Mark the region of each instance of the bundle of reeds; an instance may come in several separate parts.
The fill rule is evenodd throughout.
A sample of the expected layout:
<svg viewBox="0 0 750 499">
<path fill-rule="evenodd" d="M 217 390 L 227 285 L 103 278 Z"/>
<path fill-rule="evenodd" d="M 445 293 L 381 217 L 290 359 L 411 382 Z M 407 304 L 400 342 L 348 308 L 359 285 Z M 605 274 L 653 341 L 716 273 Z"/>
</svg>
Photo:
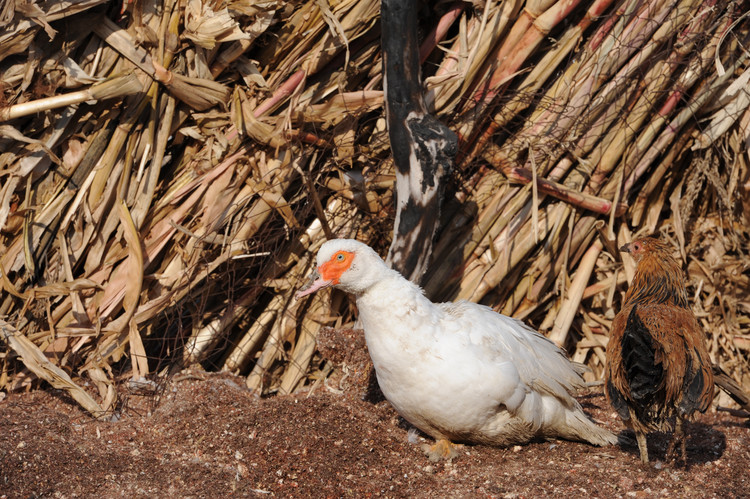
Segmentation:
<svg viewBox="0 0 750 499">
<path fill-rule="evenodd" d="M 306 302 L 292 299 L 312 265 L 314 252 L 327 237 L 354 237 L 386 250 L 393 224 L 393 171 L 383 113 L 380 36 L 398 36 L 379 23 L 379 3 L 374 0 L 294 3 L 277 0 L 251 3 L 191 0 L 138 0 L 117 11 L 101 0 L 36 6 L 32 17 L 21 4 L 0 16 L 0 121 L 0 273 L 2 277 L 0 364 L 0 389 L 19 389 L 41 379 L 68 390 L 93 414 L 106 417 L 117 406 L 116 382 L 128 378 L 134 387 L 149 388 L 173 367 L 194 363 L 244 374 L 249 387 L 263 393 L 289 393 L 311 385 L 330 370 L 316 352 L 315 337 L 322 326 L 349 323 L 354 317 L 347 297 L 319 293 Z M 746 146 L 750 138 L 750 5 L 747 1 L 647 0 L 490 0 L 479 4 L 455 3 L 424 7 L 421 18 L 423 71 L 433 112 L 458 134 L 460 151 L 424 285 L 431 298 L 479 300 L 542 329 L 600 377 L 609 327 L 633 267 L 615 249 L 634 233 L 660 233 L 679 247 L 691 277 L 692 301 L 710 336 L 712 357 L 739 382 L 750 388 L 750 228 L 750 171 Z M 87 383 L 99 389 L 93 396 L 80 388 Z"/>
</svg>

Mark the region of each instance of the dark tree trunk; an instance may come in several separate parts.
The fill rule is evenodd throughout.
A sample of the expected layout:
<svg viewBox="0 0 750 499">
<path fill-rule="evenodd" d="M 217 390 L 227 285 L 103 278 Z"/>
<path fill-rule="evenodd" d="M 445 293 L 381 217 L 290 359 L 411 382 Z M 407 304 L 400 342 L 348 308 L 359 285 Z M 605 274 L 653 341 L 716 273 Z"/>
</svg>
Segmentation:
<svg viewBox="0 0 750 499">
<path fill-rule="evenodd" d="M 412 281 L 418 282 L 425 271 L 432 248 L 432 241 L 439 222 L 439 211 L 443 193 L 443 181 L 451 170 L 457 149 L 457 137 L 450 129 L 427 112 L 424 101 L 421 77 L 417 33 L 417 0 L 381 0 L 382 45 L 387 123 L 396 173 L 396 214 L 393 239 L 387 259 L 388 263 Z"/>
</svg>

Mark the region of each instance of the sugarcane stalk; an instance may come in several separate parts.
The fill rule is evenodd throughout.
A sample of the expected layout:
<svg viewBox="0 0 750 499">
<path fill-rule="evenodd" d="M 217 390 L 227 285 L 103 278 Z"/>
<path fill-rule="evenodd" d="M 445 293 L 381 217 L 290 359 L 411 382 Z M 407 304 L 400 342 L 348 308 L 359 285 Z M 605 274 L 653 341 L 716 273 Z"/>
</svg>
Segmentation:
<svg viewBox="0 0 750 499">
<path fill-rule="evenodd" d="M 583 167 L 590 171 L 592 163 L 596 164 L 601 153 L 595 149 L 603 140 L 607 132 L 617 120 L 621 119 L 621 115 L 627 112 L 627 103 L 638 83 L 633 82 L 631 88 L 624 89 L 619 95 L 617 99 L 607 105 L 605 110 L 592 122 L 597 112 L 585 117 L 586 124 L 582 123 L 580 129 L 585 130 L 579 137 L 570 152 L 558 147 L 548 156 L 541 171 L 548 171 L 547 178 L 554 181 L 564 178 L 575 166 Z M 588 189 L 588 183 L 581 191 L 582 195 L 589 195 L 594 190 Z M 618 215 L 625 204 L 620 203 L 617 210 Z M 576 127 L 576 131 L 570 134 L 578 134 L 579 127 Z M 594 151 L 597 156 L 589 156 Z"/>
<path fill-rule="evenodd" d="M 568 218 L 569 224 L 565 233 L 561 233 L 559 240 L 552 241 L 556 244 L 550 246 L 551 251 L 546 251 L 540 256 L 537 268 L 543 269 L 526 294 L 530 297 L 544 296 L 554 280 L 554 277 L 563 274 L 562 280 L 566 281 L 569 267 L 576 265 L 587 242 L 591 237 L 598 218 L 591 216 L 584 216 L 576 221 L 571 217 Z M 508 312 L 514 316 L 527 316 L 533 308 L 537 307 L 539 302 L 529 299 L 521 301 L 517 309 Z M 549 325 L 539 329 L 547 329 L 552 326 L 559 310 L 559 305 L 550 309 L 549 317 Z M 566 234 L 566 240 L 562 240 L 562 234 Z"/>
<path fill-rule="evenodd" d="M 322 295 L 313 297 L 312 302 L 300 326 L 301 333 L 297 339 L 287 367 L 281 377 L 279 391 L 281 395 L 292 393 L 306 374 L 315 351 L 317 335 L 323 325 L 320 321 L 316 320 L 317 315 L 329 315 L 330 309 L 330 297 Z"/>
<path fill-rule="evenodd" d="M 626 146 L 630 144 L 643 123 L 650 115 L 658 96 L 663 94 L 670 84 L 672 74 L 680 64 L 690 48 L 689 40 L 681 39 L 677 47 L 664 62 L 654 64 L 644 78 L 647 85 L 633 106 L 626 115 L 626 119 L 603 139 L 599 148 L 601 151 L 597 166 L 592 175 L 592 180 L 587 188 L 588 192 L 597 192 L 602 182 L 608 178 L 617 161 L 624 152 Z M 684 0 L 678 5 L 673 14 L 654 34 L 652 39 L 645 45 L 644 49 L 637 54 L 613 81 L 627 78 L 633 67 L 637 67 L 659 47 L 663 45 L 676 29 L 690 19 L 693 8 L 702 4 L 693 0 Z M 612 83 L 602 89 L 602 93 L 614 92 L 615 88 Z M 689 31 L 683 35 L 692 35 Z"/>
<path fill-rule="evenodd" d="M 718 78 L 704 91 L 699 95 L 693 98 L 664 129 L 652 145 L 646 152 L 641 160 L 633 169 L 624 186 L 624 192 L 627 194 L 638 179 L 642 176 L 646 169 L 668 143 L 672 141 L 677 133 L 697 111 L 718 93 L 719 89 L 728 81 L 730 76 L 744 63 L 747 57 L 747 53 L 742 53 L 732 65 L 729 70 L 725 75 Z"/>
<path fill-rule="evenodd" d="M 638 227 L 644 225 L 643 218 L 646 211 L 646 205 L 649 198 L 657 188 L 660 188 L 660 193 L 659 200 L 649 207 L 649 212 L 655 206 L 661 207 L 669 192 L 668 187 L 675 181 L 674 177 L 667 177 L 669 170 L 679 155 L 681 155 L 686 148 L 688 143 L 693 140 L 691 134 L 687 129 L 682 129 L 684 133 L 680 134 L 675 143 L 668 146 L 668 150 L 662 154 L 661 160 L 656 167 L 652 170 L 646 183 L 639 191 L 636 199 L 631 206 L 630 210 L 630 216 L 634 227 Z M 659 218 L 658 216 L 649 222 L 644 222 L 647 226 L 652 227 L 652 233 Z M 688 125 L 691 129 L 695 127 Z"/>
<path fill-rule="evenodd" d="M 540 191 L 575 206 L 602 214 L 609 214 L 612 209 L 613 203 L 605 199 L 602 199 L 584 192 L 575 190 L 561 184 L 541 178 L 537 178 L 536 183 Z M 524 183 L 533 183 L 532 173 L 525 168 L 516 167 L 506 171 L 509 180 Z M 622 215 L 627 207 L 624 203 L 617 204 L 615 212 L 616 216 Z"/>
<path fill-rule="evenodd" d="M 581 324 L 581 329 L 584 334 L 584 339 L 587 340 L 587 347 L 593 349 L 595 355 L 599 362 L 600 366 L 606 366 L 606 357 L 605 350 L 606 344 L 597 339 L 589 325 L 588 325 L 585 320 Z M 580 349 L 584 340 L 580 340 L 577 346 Z M 602 335 L 597 335 L 604 340 L 606 337 Z M 600 376 L 596 377 L 600 379 Z"/>
<path fill-rule="evenodd" d="M 459 34 L 436 72 L 435 79 L 442 82 L 435 98 L 435 108 L 444 113 L 453 111 L 463 104 L 462 92 L 466 92 L 473 88 L 484 67 L 484 62 L 511 21 L 515 19 L 523 4 L 522 0 L 512 0 L 498 4 L 490 2 L 485 3 L 481 19 L 473 17 L 467 22 L 464 15 L 459 24 Z M 458 135 L 462 136 L 470 134 L 470 127 L 458 129 Z"/>
<path fill-rule="evenodd" d="M 682 99 L 686 89 L 692 87 L 698 79 L 709 67 L 711 59 L 722 33 L 730 25 L 730 20 L 726 19 L 722 28 L 717 30 L 701 52 L 692 58 L 686 70 L 682 73 L 674 86 L 675 88 L 658 112 L 638 138 L 633 153 L 629 154 L 627 162 L 631 163 L 637 159 L 638 163 L 633 168 L 633 172 L 642 172 L 651 164 L 657 155 L 662 154 L 669 142 L 665 136 L 661 143 L 655 147 L 650 146 L 654 141 L 657 134 L 667 121 L 670 114 Z M 657 167 L 645 188 L 639 193 L 640 205 L 658 184 L 658 180 L 662 178 L 671 161 L 662 161 Z M 643 210 L 642 207 L 632 212 L 636 226 Z M 674 157 L 683 148 L 679 146 L 678 150 L 671 149 L 670 157 Z M 628 180 L 625 185 L 625 190 L 629 191 L 632 181 Z"/>
<path fill-rule="evenodd" d="M 625 274 L 620 272 L 615 272 L 615 273 L 595 283 L 588 286 L 584 291 L 582 296 L 582 300 L 585 300 L 605 291 L 611 294 L 612 290 L 617 286 L 625 283 L 626 279 Z"/>
<path fill-rule="evenodd" d="M 494 194 L 492 193 L 495 183 L 489 180 L 479 187 L 476 200 L 481 200 L 487 197 L 488 201 L 472 227 L 470 232 L 463 237 L 458 242 L 450 238 L 445 238 L 438 242 L 435 252 L 439 256 L 436 261 L 460 262 L 460 268 L 453 268 L 447 265 L 433 269 L 426 277 L 424 284 L 426 292 L 429 296 L 440 296 L 447 297 L 452 295 L 445 283 L 454 281 L 465 272 L 468 265 L 488 248 L 492 239 L 490 231 L 493 227 L 497 227 L 496 231 L 502 230 L 517 211 L 526 202 L 521 197 L 515 195 L 520 191 L 529 192 L 530 188 L 508 188 L 494 189 Z M 487 177 L 498 178 L 500 174 L 492 171 Z M 510 208 L 504 208 L 511 202 Z"/>
<path fill-rule="evenodd" d="M 448 31 L 455 21 L 467 7 L 464 3 L 453 3 L 442 16 L 430 33 L 424 39 L 420 48 L 419 56 L 420 62 L 424 63 L 434 49 L 447 35 Z"/>
<path fill-rule="evenodd" d="M 524 259 L 536 244 L 536 239 L 528 226 L 531 206 L 529 201 L 520 212 L 514 217 L 513 221 L 500 232 L 493 240 L 493 244 L 480 258 L 467 266 L 467 270 L 461 281 L 457 298 L 477 302 L 491 289 L 495 287 L 509 272 L 515 266 Z M 567 209 L 565 205 L 559 204 L 542 213 L 539 219 L 541 230 L 540 238 L 544 238 Z M 509 240 L 513 240 L 513 245 L 508 244 Z"/>
<path fill-rule="evenodd" d="M 552 1 L 529 1 L 508 35 L 505 39 L 496 57 L 495 69 L 486 85 L 473 95 L 475 101 L 487 104 L 496 98 L 501 92 L 501 85 L 505 85 L 510 77 L 517 72 L 523 63 L 536 49 L 547 36 L 551 30 L 578 6 L 579 0 Z"/>
<path fill-rule="evenodd" d="M 590 26 L 594 19 L 598 19 L 614 0 L 596 0 L 591 6 L 578 24 L 569 28 L 551 49 L 545 53 L 541 60 L 531 70 L 520 85 L 518 90 L 510 97 L 510 101 L 501 106 L 497 114 L 493 116 L 490 126 L 499 129 L 505 126 L 522 111 L 529 107 L 532 101 L 528 96 L 536 93 L 560 65 L 565 61 L 580 42 L 582 33 Z"/>
<path fill-rule="evenodd" d="M 289 96 L 303 83 L 307 73 L 301 68 L 292 75 L 274 92 L 270 98 L 265 101 L 252 112 L 255 117 L 260 117 L 280 104 L 285 98 Z"/>
<path fill-rule="evenodd" d="M 271 325 L 269 334 L 263 346 L 259 357 L 250 373 L 246 379 L 246 386 L 252 391 L 261 393 L 268 390 L 269 386 L 264 384 L 264 378 L 266 374 L 270 369 L 272 364 L 283 352 L 283 340 L 286 335 L 285 321 L 281 319 L 284 310 L 288 305 L 289 298 L 288 294 L 282 301 L 280 307 L 280 314 Z"/>
<path fill-rule="evenodd" d="M 213 350 L 222 337 L 239 321 L 243 314 L 248 313 L 256 301 L 259 293 L 259 288 L 253 288 L 235 302 L 231 303 L 218 318 L 214 319 L 191 335 L 185 345 L 183 355 L 183 361 L 186 366 L 202 362 Z M 234 371 L 236 367 L 231 368 L 227 367 L 229 371 Z"/>
<path fill-rule="evenodd" d="M 260 341 L 265 337 L 271 324 L 276 320 L 284 303 L 284 297 L 280 295 L 276 295 L 266 308 L 257 318 L 232 351 L 226 360 L 222 368 L 224 370 L 237 373 L 242 369 L 250 362 L 251 356 L 257 349 Z M 189 358 L 199 358 L 202 352 L 192 349 L 187 352 L 190 356 Z M 199 347 L 199 338 L 194 336 L 195 340 L 191 341 L 191 346 L 195 347 Z M 256 297 L 258 293 L 253 293 L 253 301 Z M 204 345 L 209 342 L 201 341 Z M 216 334 L 211 332 L 212 336 Z"/>
<path fill-rule="evenodd" d="M 516 317 L 526 316 L 542 301 L 539 297 L 543 295 L 543 290 L 547 286 L 540 287 L 538 283 L 547 281 L 557 274 L 555 271 L 556 257 L 567 252 L 564 248 L 567 240 L 565 236 L 566 222 L 574 211 L 568 207 L 567 211 L 555 222 L 543 246 L 536 253 L 530 267 L 523 272 L 518 284 L 511 295 L 506 299 L 502 310 L 503 314 Z"/>
<path fill-rule="evenodd" d="M 7 121 L 17 118 L 61 107 L 79 104 L 83 102 L 113 99 L 142 92 L 142 84 L 133 71 L 127 74 L 113 77 L 93 85 L 87 89 L 35 100 L 13 105 L 5 108 L 0 108 L 0 122 Z"/>
<path fill-rule="evenodd" d="M 600 240 L 596 239 L 592 245 L 587 251 L 579 265 L 567 296 L 563 302 L 552 330 L 548 337 L 559 346 L 563 346 L 566 342 L 569 330 L 577 313 L 583 293 L 589 281 L 599 255 L 603 247 Z"/>
<path fill-rule="evenodd" d="M 537 150 L 545 150 L 561 139 L 579 117 L 585 111 L 604 81 L 610 80 L 612 73 L 634 54 L 649 38 L 668 14 L 671 8 L 677 0 L 670 0 L 664 4 L 657 2 L 649 2 L 642 5 L 640 12 L 634 12 L 637 2 L 629 2 L 625 11 L 599 45 L 589 44 L 590 52 L 583 54 L 580 68 L 572 68 L 552 88 L 545 100 L 549 102 L 564 102 L 564 105 L 540 106 L 528 121 L 533 124 L 524 131 L 526 138 L 543 137 L 538 141 Z M 638 67 L 632 64 L 620 73 L 620 81 L 624 81 L 622 77 Z"/>
</svg>

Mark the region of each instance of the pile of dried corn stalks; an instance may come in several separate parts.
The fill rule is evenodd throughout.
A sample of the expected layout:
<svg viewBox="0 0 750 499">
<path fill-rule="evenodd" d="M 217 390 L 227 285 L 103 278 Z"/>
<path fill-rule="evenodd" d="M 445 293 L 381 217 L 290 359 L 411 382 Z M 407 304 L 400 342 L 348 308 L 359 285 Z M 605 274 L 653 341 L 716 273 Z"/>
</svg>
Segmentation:
<svg viewBox="0 0 750 499">
<path fill-rule="evenodd" d="M 393 173 L 384 123 L 380 47 L 378 0 L 232 2 L 192 0 L 139 0 L 115 7 L 103 0 L 51 1 L 39 4 L 7 1 L 0 10 L 0 259 L 3 289 L 0 304 L 0 389 L 19 389 L 41 378 L 66 390 L 95 415 L 108 415 L 117 405 L 116 381 L 125 378 L 149 384 L 170 365 L 197 363 L 245 374 L 248 386 L 264 393 L 288 393 L 313 384 L 331 370 L 316 354 L 315 337 L 322 325 L 340 325 L 354 318 L 348 297 L 324 293 L 296 302 L 292 296 L 310 270 L 315 249 L 328 237 L 355 237 L 383 250 L 387 247 L 393 215 Z M 609 326 L 634 267 L 615 250 L 635 233 L 660 233 L 679 247 L 690 275 L 693 304 L 710 337 L 712 357 L 748 388 L 750 340 L 750 170 L 747 163 L 750 134 L 750 2 L 718 0 L 491 0 L 423 7 L 423 73 L 436 115 L 460 135 L 460 151 L 434 254 L 422 284 L 432 298 L 480 300 L 541 328 L 600 377 Z M 98 387 L 98 394 L 82 390 L 84 383 Z"/>
</svg>

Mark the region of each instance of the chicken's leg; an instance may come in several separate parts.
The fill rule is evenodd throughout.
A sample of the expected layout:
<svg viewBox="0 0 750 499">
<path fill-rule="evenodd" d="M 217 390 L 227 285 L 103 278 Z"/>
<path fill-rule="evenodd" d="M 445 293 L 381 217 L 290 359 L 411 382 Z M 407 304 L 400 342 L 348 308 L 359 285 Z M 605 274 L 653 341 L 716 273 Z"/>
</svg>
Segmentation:
<svg viewBox="0 0 750 499">
<path fill-rule="evenodd" d="M 675 424 L 675 429 L 670 444 L 668 448 L 666 457 L 669 458 L 674 454 L 677 445 L 679 442 L 682 462 L 687 466 L 686 453 L 686 440 L 683 428 L 683 417 L 677 416 Z"/>
<path fill-rule="evenodd" d="M 646 434 L 643 432 L 635 431 L 636 438 L 638 445 L 639 450 L 642 463 L 646 464 L 650 463 L 649 462 L 647 443 Z"/>
</svg>

